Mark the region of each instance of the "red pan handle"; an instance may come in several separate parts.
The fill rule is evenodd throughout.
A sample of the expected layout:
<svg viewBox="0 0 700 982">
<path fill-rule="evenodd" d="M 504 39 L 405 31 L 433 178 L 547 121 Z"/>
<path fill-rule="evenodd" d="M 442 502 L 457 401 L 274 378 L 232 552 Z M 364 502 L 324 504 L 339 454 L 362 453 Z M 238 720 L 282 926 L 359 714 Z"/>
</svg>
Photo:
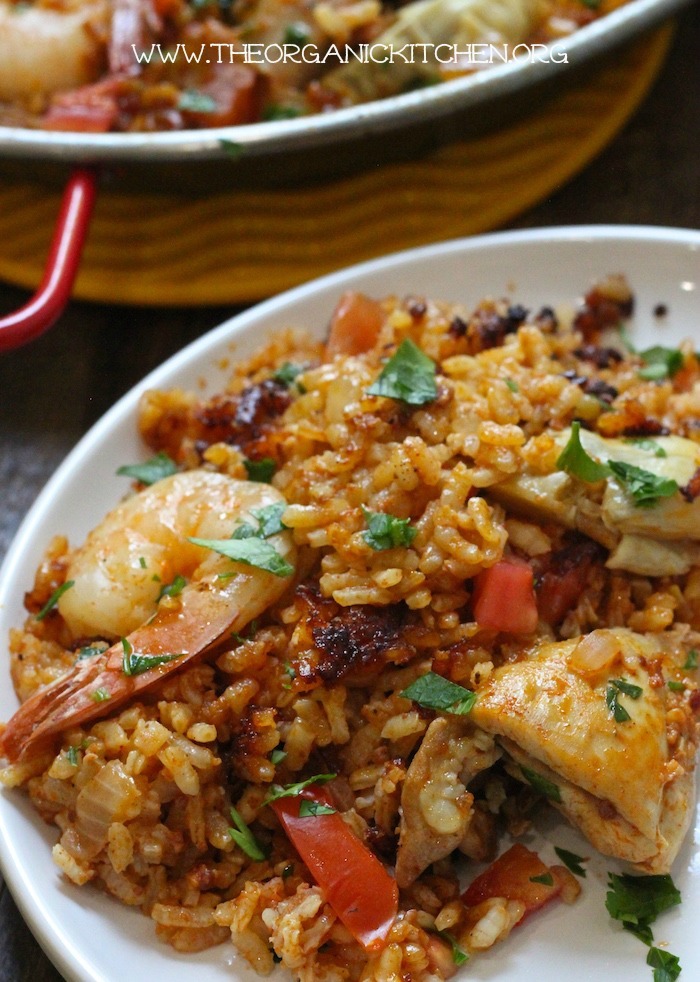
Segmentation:
<svg viewBox="0 0 700 982">
<path fill-rule="evenodd" d="M 96 173 L 89 169 L 81 169 L 73 172 L 65 188 L 42 282 L 29 302 L 15 312 L 5 317 L 0 317 L 0 351 L 7 351 L 29 342 L 49 329 L 61 315 L 70 297 L 88 230 L 96 193 Z"/>
</svg>

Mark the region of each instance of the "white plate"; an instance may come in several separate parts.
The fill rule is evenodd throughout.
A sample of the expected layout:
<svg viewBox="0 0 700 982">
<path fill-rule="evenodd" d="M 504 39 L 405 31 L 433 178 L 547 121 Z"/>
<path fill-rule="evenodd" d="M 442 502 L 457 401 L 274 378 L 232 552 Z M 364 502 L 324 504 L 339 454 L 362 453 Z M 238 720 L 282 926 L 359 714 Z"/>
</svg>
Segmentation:
<svg viewBox="0 0 700 982">
<path fill-rule="evenodd" d="M 0 638 L 23 621 L 22 597 L 51 534 L 61 532 L 77 542 L 123 494 L 126 483 L 115 475 L 116 466 L 145 456 L 135 431 L 138 396 L 148 387 L 197 386 L 204 377 L 211 392 L 224 376 L 217 364 L 233 347 L 241 354 L 258 345 L 269 331 L 289 325 L 307 325 L 322 335 L 339 294 L 352 286 L 373 294 L 421 294 L 475 305 L 484 294 L 507 295 L 532 308 L 574 299 L 595 277 L 617 271 L 627 274 L 636 296 L 636 313 L 632 336 L 639 345 L 670 344 L 699 333 L 700 233 L 694 231 L 599 226 L 490 235 L 406 252 L 334 274 L 270 300 L 218 328 L 176 355 L 124 397 L 83 439 L 52 478 L 24 522 L 0 572 Z M 77 888 L 63 882 L 49 857 L 57 829 L 44 825 L 21 792 L 0 793 L 0 860 L 10 889 L 40 943 L 61 972 L 74 982 L 136 982 L 164 976 L 171 982 L 191 982 L 193 976 L 211 982 L 252 982 L 256 977 L 226 944 L 195 956 L 179 955 L 156 938 L 151 920 L 88 887 Z M 557 904 L 533 917 L 506 942 L 472 961 L 456 978 L 517 982 L 533 974 L 541 982 L 576 982 L 604 978 L 651 982 L 643 945 L 609 919 L 604 906 L 606 872 L 616 865 L 595 855 L 569 827 L 554 820 L 546 831 L 550 841 L 591 857 L 582 896 L 574 908 Z M 673 873 L 684 899 L 682 906 L 662 916 L 655 929 L 656 940 L 680 956 L 686 980 L 700 978 L 700 953 L 695 935 L 695 913 L 700 907 L 700 828 L 689 835 Z M 7 719 L 18 705 L 9 685 L 6 654 L 0 666 L 0 718 Z M 536 836 L 532 839 L 547 860 L 555 859 L 550 844 Z M 658 320 L 652 312 L 659 302 L 668 306 L 668 316 Z"/>
</svg>

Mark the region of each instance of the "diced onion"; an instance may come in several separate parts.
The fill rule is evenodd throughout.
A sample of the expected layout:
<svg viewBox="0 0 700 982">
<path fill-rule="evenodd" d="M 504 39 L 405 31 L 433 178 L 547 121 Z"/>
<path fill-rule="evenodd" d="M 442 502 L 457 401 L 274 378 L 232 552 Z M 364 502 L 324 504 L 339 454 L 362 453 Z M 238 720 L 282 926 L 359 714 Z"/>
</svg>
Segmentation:
<svg viewBox="0 0 700 982">
<path fill-rule="evenodd" d="M 602 629 L 593 632 L 581 638 L 569 657 L 568 661 L 571 668 L 583 675 L 592 674 L 610 666 L 620 654 L 620 643 L 614 632 Z"/>
</svg>

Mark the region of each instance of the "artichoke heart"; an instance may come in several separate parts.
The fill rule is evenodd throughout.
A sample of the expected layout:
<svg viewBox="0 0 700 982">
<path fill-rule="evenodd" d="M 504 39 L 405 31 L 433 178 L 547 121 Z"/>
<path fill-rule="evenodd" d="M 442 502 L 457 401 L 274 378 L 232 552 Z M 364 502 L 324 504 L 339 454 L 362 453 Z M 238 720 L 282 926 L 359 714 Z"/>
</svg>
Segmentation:
<svg viewBox="0 0 700 982">
<path fill-rule="evenodd" d="M 561 470 L 546 474 L 522 473 L 491 488 L 491 496 L 507 507 L 539 521 L 551 521 L 582 532 L 611 550 L 606 566 L 642 575 L 681 575 L 700 562 L 700 499 L 689 501 L 678 491 L 666 497 L 661 497 L 650 506 L 641 507 L 629 490 L 614 474 L 592 485 Z M 700 447 L 692 441 L 678 436 L 659 436 L 650 441 L 637 442 L 603 437 L 593 432 L 580 430 L 580 443 L 588 455 L 603 464 L 613 461 L 636 468 L 657 479 L 675 481 L 679 489 L 688 484 L 700 465 Z M 571 429 L 567 428 L 552 437 L 555 443 L 562 451 L 571 438 Z"/>
</svg>

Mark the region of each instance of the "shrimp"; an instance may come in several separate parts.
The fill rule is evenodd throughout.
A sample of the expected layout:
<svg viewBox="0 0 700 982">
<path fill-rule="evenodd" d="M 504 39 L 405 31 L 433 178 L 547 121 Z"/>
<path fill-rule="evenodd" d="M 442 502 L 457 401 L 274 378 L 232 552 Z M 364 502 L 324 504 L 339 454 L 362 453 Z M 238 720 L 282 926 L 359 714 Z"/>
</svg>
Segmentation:
<svg viewBox="0 0 700 982">
<path fill-rule="evenodd" d="M 0 739 L 0 750 L 12 761 L 69 726 L 81 724 L 109 712 L 206 651 L 227 632 L 239 632 L 281 597 L 289 584 L 296 552 L 290 533 L 283 529 L 264 540 L 288 566 L 281 575 L 234 561 L 190 539 L 228 539 L 242 522 L 257 527 L 260 510 L 285 501 L 270 485 L 232 479 L 217 473 L 195 470 L 167 477 L 122 502 L 91 532 L 68 566 L 66 582 L 73 582 L 58 601 L 59 610 L 75 640 L 99 636 L 119 639 L 102 653 L 78 661 L 68 673 L 30 697 L 12 717 Z M 165 603 L 160 597 L 163 586 L 178 584 Z"/>
<path fill-rule="evenodd" d="M 105 0 L 91 0 L 84 2 L 65 0 L 46 7 L 40 4 L 12 3 L 0 0 L 0 100 L 31 103 L 38 98 L 45 98 L 55 92 L 74 88 L 93 81 L 100 75 L 106 60 L 106 30 L 110 7 Z"/>
</svg>

